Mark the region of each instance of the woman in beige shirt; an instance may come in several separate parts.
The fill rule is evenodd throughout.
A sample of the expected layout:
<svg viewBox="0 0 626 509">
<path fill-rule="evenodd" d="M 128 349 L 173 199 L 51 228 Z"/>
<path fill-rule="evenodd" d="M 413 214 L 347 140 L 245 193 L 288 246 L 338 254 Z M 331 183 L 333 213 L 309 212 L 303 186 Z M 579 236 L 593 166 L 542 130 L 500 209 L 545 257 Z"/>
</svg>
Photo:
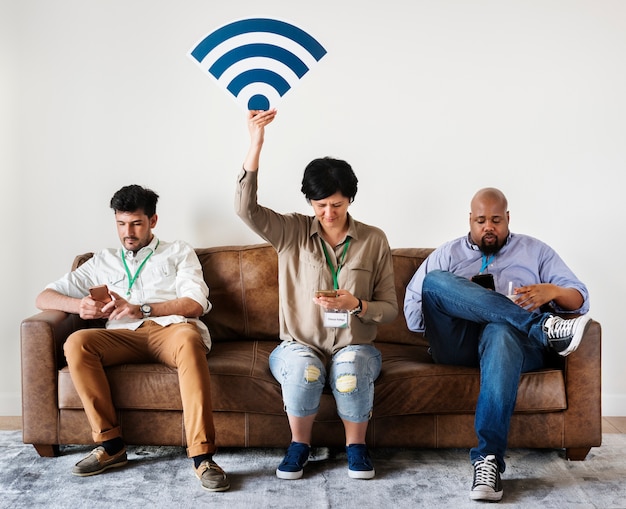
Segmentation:
<svg viewBox="0 0 626 509">
<path fill-rule="evenodd" d="M 312 429 L 324 386 L 328 382 L 337 403 L 337 411 L 345 427 L 349 474 L 351 478 L 370 479 L 376 474 L 364 441 L 373 406 L 374 382 L 381 369 L 381 354 L 373 345 L 378 324 L 392 321 L 398 313 L 391 252 L 385 235 L 380 229 L 355 221 L 347 211 L 357 192 L 357 179 L 348 162 L 330 158 L 315 159 L 305 169 L 301 190 L 313 209 L 313 217 L 295 213 L 280 214 L 257 203 L 257 181 L 259 162 L 266 126 L 274 120 L 277 110 L 248 112 L 248 122 L 251 144 L 238 180 L 235 209 L 244 222 L 277 250 L 279 263 L 279 314 L 281 343 L 270 355 L 270 369 L 282 386 L 283 398 L 292 434 L 292 440 L 285 457 L 275 472 L 280 479 L 299 479 L 309 457 Z"/>
</svg>

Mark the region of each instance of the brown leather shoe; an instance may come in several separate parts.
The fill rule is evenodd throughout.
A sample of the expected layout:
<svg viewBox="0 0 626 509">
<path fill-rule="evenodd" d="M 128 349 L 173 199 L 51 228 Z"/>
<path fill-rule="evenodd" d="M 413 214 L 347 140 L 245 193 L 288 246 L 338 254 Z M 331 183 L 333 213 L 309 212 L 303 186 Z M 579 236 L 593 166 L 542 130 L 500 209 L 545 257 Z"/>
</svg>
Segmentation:
<svg viewBox="0 0 626 509">
<path fill-rule="evenodd" d="M 127 460 L 126 447 L 112 456 L 107 455 L 104 447 L 100 446 L 96 448 L 88 455 L 74 466 L 71 473 L 78 476 L 89 476 L 99 474 L 109 468 L 120 467 L 127 464 Z"/>
<path fill-rule="evenodd" d="M 216 463 L 211 460 L 204 460 L 195 471 L 197 477 L 201 480 L 202 488 L 208 491 L 215 492 L 227 491 L 230 487 L 228 478 L 225 472 Z"/>
</svg>

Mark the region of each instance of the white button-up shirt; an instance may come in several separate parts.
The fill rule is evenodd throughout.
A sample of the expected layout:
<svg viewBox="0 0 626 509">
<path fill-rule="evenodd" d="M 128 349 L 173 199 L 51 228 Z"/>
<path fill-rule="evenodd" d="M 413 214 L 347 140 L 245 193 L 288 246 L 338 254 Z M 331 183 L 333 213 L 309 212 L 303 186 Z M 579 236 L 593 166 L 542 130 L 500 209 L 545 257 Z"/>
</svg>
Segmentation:
<svg viewBox="0 0 626 509">
<path fill-rule="evenodd" d="M 184 297 L 191 298 L 202 306 L 204 315 L 213 307 L 208 299 L 209 290 L 204 280 L 202 268 L 194 249 L 188 244 L 182 241 L 166 242 L 157 240 L 156 235 L 149 245 L 135 253 L 122 249 L 103 249 L 79 267 L 46 287 L 68 296 L 76 298 L 82 298 L 89 294 L 89 287 L 106 284 L 109 290 L 115 292 L 133 304 L 157 303 Z M 189 318 L 178 315 L 169 315 L 146 318 L 164 326 L 175 323 L 195 323 L 201 334 L 204 342 L 210 349 L 211 341 L 208 329 L 204 323 L 196 318 Z M 106 329 L 137 329 L 146 319 L 122 318 L 107 321 Z M 122 257 L 123 255 L 132 279 L 143 262 L 147 259 L 130 289 L 128 275 Z"/>
</svg>

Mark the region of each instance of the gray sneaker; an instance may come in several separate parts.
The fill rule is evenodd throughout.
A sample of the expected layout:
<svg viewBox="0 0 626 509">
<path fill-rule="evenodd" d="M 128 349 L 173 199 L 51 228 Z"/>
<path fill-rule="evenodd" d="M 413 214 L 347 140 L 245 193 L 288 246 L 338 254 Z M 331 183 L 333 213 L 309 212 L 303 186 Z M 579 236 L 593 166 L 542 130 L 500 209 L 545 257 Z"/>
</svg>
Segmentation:
<svg viewBox="0 0 626 509">
<path fill-rule="evenodd" d="M 565 319 L 552 315 L 543 323 L 543 330 L 552 348 L 561 356 L 566 356 L 576 350 L 580 343 L 584 334 L 588 328 L 591 319 L 588 315 L 583 315 L 573 319 Z"/>
<path fill-rule="evenodd" d="M 126 465 L 128 461 L 127 460 L 126 447 L 117 453 L 111 456 L 107 454 L 103 446 L 100 446 L 96 448 L 88 455 L 74 466 L 71 473 L 77 476 L 89 476 L 99 474 L 110 468 L 120 467 Z"/>
<path fill-rule="evenodd" d="M 223 469 L 217 465 L 213 460 L 204 460 L 195 471 L 196 475 L 201 482 L 202 488 L 208 491 L 215 492 L 219 492 L 228 490 L 231 487 L 227 476 Z"/>
</svg>

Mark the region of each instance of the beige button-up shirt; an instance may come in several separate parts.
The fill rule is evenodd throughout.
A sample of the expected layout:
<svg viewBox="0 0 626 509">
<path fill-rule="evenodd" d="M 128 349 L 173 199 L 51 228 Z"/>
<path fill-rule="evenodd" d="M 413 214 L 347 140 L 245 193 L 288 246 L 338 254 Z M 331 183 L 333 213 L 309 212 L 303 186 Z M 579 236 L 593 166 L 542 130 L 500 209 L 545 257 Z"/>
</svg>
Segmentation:
<svg viewBox="0 0 626 509">
<path fill-rule="evenodd" d="M 333 278 L 322 248 L 319 222 L 317 218 L 296 213 L 281 214 L 257 204 L 257 172 L 247 172 L 243 169 L 239 175 L 235 202 L 236 212 L 247 225 L 276 249 L 278 256 L 280 340 L 296 341 L 312 347 L 326 357 L 351 344 L 371 344 L 376 337 L 377 325 L 391 321 L 397 316 L 398 310 L 391 251 L 383 230 L 355 221 L 348 215 L 349 228 L 346 239 L 336 247 L 325 244 L 336 269 L 346 241 L 350 237 L 350 243 L 338 278 L 339 288 L 348 290 L 356 297 L 368 302 L 367 312 L 359 317 L 350 315 L 347 328 L 326 328 L 323 323 L 324 309 L 312 302 L 316 290 L 333 288 Z"/>
</svg>

